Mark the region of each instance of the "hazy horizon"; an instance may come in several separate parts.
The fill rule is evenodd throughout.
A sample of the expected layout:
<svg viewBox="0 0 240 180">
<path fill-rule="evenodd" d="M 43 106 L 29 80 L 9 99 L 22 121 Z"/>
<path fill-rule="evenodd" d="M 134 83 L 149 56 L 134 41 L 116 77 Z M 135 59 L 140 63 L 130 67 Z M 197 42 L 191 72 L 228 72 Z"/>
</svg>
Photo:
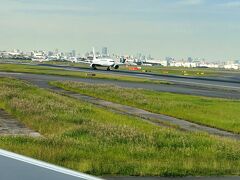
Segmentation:
<svg viewBox="0 0 240 180">
<path fill-rule="evenodd" d="M 45 0 L 38 1 L 30 0 L 0 0 L 1 4 L 0 9 L 0 21 L 1 25 L 0 34 L 0 50 L 20 49 L 24 50 L 41 49 L 45 49 L 52 50 L 57 48 L 63 51 L 69 51 L 73 49 L 82 54 L 90 50 L 94 46 L 99 50 L 104 46 L 108 47 L 110 52 L 114 52 L 120 54 L 135 54 L 139 52 L 147 55 L 150 54 L 157 58 L 163 58 L 167 56 L 172 56 L 177 58 L 196 57 L 205 58 L 211 60 L 235 60 L 240 59 L 239 47 L 240 37 L 237 32 L 240 32 L 240 25 L 238 22 L 240 18 L 240 0 L 147 0 L 123 0 L 119 1 L 115 0 Z"/>
</svg>

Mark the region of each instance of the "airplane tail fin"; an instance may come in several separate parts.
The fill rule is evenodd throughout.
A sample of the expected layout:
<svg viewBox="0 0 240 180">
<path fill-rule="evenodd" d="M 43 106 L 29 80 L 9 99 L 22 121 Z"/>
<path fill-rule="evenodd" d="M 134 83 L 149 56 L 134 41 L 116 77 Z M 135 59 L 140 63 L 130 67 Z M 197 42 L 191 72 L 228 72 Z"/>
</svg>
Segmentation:
<svg viewBox="0 0 240 180">
<path fill-rule="evenodd" d="M 96 60 L 95 48 L 93 46 L 93 60 Z"/>
</svg>

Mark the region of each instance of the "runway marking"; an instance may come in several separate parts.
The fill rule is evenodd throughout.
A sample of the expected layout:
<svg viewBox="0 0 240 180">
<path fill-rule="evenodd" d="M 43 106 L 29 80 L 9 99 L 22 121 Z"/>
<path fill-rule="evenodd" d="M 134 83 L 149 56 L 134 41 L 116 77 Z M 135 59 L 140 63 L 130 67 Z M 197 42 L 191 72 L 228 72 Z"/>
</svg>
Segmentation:
<svg viewBox="0 0 240 180">
<path fill-rule="evenodd" d="M 27 157 L 10 152 L 3 150 L 0 149 L 0 155 L 6 157 L 20 161 L 30 164 L 47 169 L 64 174 L 69 175 L 75 177 L 77 177 L 88 180 L 102 180 L 102 179 L 94 177 L 94 176 L 89 175 L 82 173 L 81 173 L 71 170 L 57 166 L 41 161 L 37 160 Z"/>
</svg>

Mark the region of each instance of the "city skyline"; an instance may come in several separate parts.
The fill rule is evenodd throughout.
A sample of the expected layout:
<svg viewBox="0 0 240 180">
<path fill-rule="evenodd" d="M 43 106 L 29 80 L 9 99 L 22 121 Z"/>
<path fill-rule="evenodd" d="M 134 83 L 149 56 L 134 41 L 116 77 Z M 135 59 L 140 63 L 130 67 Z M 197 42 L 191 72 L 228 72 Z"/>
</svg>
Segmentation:
<svg viewBox="0 0 240 180">
<path fill-rule="evenodd" d="M 151 0 L 147 1 L 139 0 L 118 1 L 102 0 L 54 0 L 48 1 L 44 0 L 40 1 L 26 0 L 1 0 L 0 15 L 1 30 L 0 31 L 0 49 L 21 49 L 25 50 L 40 49 L 53 49 L 58 48 L 64 51 L 68 51 L 75 48 L 77 52 L 83 53 L 89 51 L 93 45 L 100 50 L 103 46 L 109 47 L 109 52 L 115 52 L 119 54 L 135 54 L 139 52 L 146 54 L 151 54 L 155 57 L 160 58 L 171 56 L 178 58 L 187 57 L 202 57 L 212 60 L 234 60 L 239 59 L 240 55 L 238 50 L 240 38 L 238 34 L 240 27 L 238 20 L 240 17 L 240 0 L 177 0 L 165 1 Z"/>
</svg>

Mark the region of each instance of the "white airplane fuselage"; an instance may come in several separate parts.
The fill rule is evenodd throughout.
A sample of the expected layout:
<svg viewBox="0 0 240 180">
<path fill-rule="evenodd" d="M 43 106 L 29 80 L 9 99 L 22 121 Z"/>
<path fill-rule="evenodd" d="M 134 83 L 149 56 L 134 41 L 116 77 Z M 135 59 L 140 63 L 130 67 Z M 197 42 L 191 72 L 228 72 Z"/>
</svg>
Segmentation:
<svg viewBox="0 0 240 180">
<path fill-rule="evenodd" d="M 120 66 L 116 64 L 114 60 L 110 58 L 100 57 L 98 58 L 96 57 L 94 47 L 93 49 L 93 59 L 90 65 L 93 69 L 96 69 L 96 67 L 107 67 L 107 70 L 110 70 L 110 68 L 118 69 L 119 67 Z"/>
<path fill-rule="evenodd" d="M 94 59 L 92 62 L 93 65 L 107 67 L 113 67 L 115 65 L 115 61 L 111 59 L 104 58 L 100 58 L 98 59 Z"/>
</svg>

